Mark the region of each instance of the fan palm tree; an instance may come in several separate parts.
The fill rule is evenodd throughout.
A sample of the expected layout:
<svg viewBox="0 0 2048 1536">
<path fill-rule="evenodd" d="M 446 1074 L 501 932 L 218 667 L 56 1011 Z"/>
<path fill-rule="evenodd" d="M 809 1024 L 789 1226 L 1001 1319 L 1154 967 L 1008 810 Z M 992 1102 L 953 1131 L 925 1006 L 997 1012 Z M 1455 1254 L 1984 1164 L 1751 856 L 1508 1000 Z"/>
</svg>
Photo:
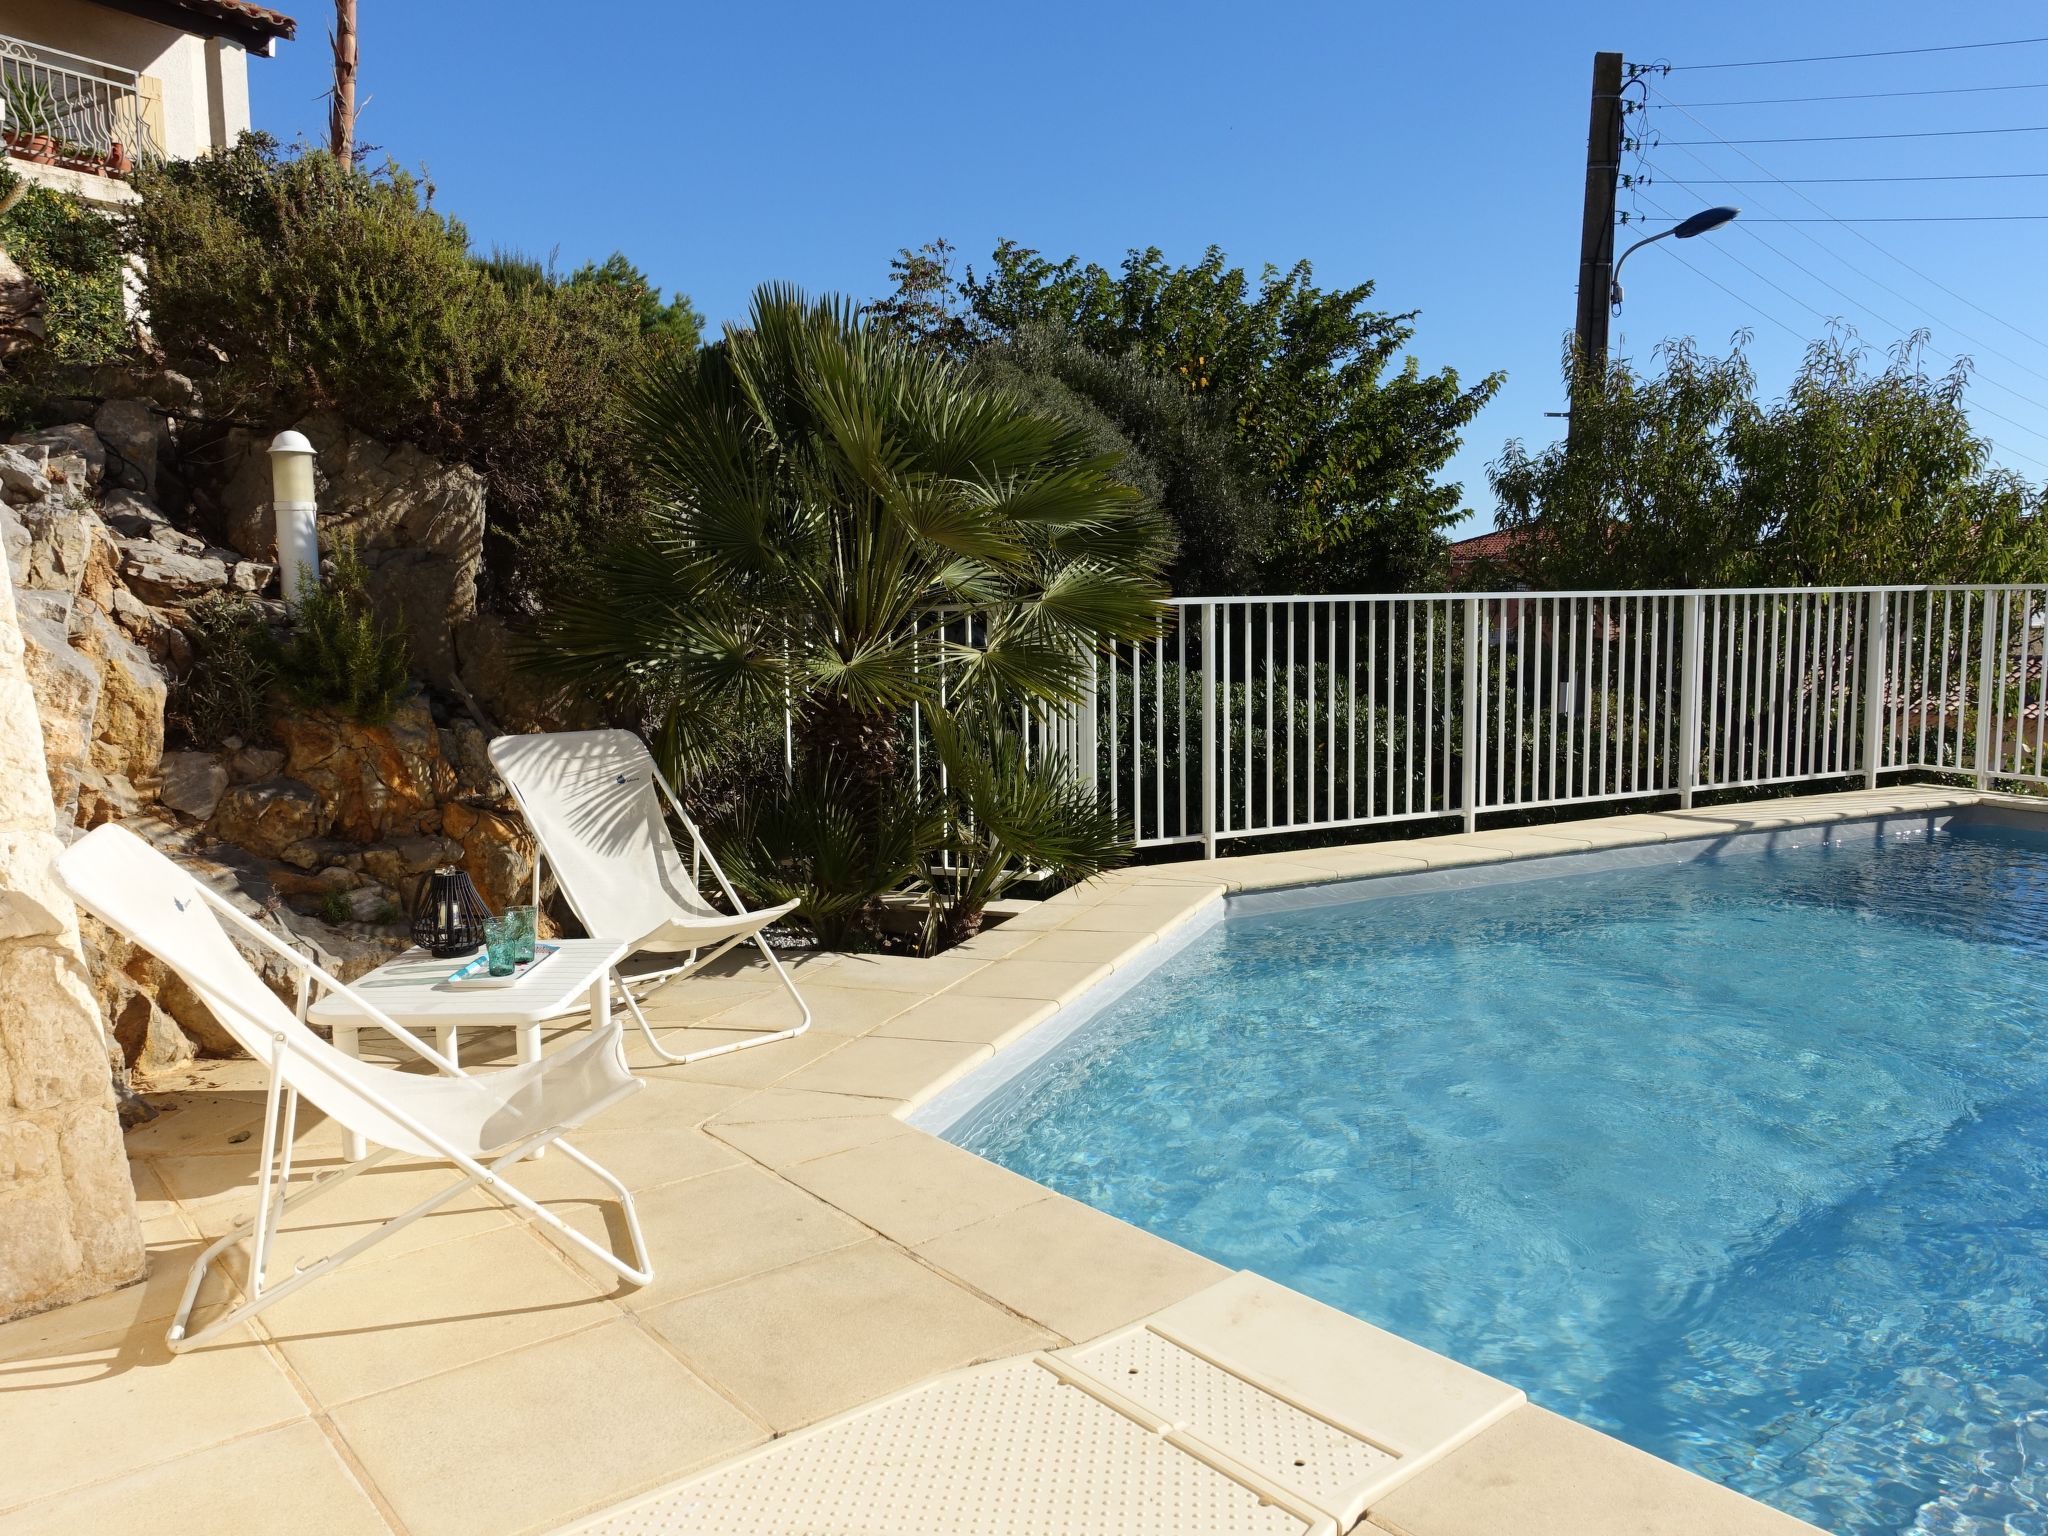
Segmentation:
<svg viewBox="0 0 2048 1536">
<path fill-rule="evenodd" d="M 958 364 L 863 323 L 850 304 L 774 285 L 757 291 L 748 321 L 692 359 L 671 359 L 628 387 L 629 408 L 656 502 L 643 526 L 599 554 L 590 581 L 555 604 L 542 628 L 540 661 L 547 670 L 657 722 L 657 747 L 681 765 L 710 748 L 705 723 L 732 720 L 735 710 L 792 711 L 800 765 L 832 776 L 860 812 L 877 807 L 896 776 L 906 714 L 1020 701 L 1037 708 L 1079 700 L 1092 647 L 1151 636 L 1164 614 L 1161 572 L 1170 550 L 1166 523 L 1074 426 L 971 379 Z"/>
</svg>

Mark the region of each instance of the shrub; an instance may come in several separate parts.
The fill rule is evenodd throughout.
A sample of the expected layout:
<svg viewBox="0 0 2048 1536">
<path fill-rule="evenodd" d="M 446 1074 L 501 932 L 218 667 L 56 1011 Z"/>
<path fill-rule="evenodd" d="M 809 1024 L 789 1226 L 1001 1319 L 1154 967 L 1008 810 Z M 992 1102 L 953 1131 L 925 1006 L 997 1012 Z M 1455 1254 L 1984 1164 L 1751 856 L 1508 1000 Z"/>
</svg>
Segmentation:
<svg viewBox="0 0 2048 1536">
<path fill-rule="evenodd" d="M 411 687 L 411 654 L 402 626 L 384 624 L 371 610 L 365 589 L 364 571 L 353 545 L 343 541 L 334 553 L 329 581 L 322 585 L 305 576 L 288 635 L 276 657 L 276 673 L 290 699 L 305 708 L 330 710 L 364 725 L 384 724 Z"/>
<path fill-rule="evenodd" d="M 0 245 L 42 293 L 42 337 L 9 359 L 5 377 L 0 379 L 0 421 L 11 423 L 28 417 L 37 403 L 49 393 L 52 367 L 103 363 L 124 355 L 133 346 L 123 298 L 123 255 L 117 222 L 70 196 L 37 186 L 22 186 L 13 172 L 0 172 Z"/>
<path fill-rule="evenodd" d="M 631 500 L 634 459 L 620 445 L 624 421 L 615 386 L 647 357 L 687 348 L 696 320 L 685 299 L 665 304 L 623 257 L 566 277 L 519 255 L 471 256 L 464 225 L 434 209 L 422 184 L 397 168 L 363 171 L 323 153 L 289 154 L 262 135 L 245 135 L 235 146 L 191 162 L 166 162 L 141 172 L 133 243 L 146 262 L 144 293 L 154 334 L 174 365 L 205 382 L 212 414 L 283 426 L 312 410 L 332 409 L 365 432 L 473 466 L 485 477 L 489 520 L 488 574 L 513 596 L 541 586 L 592 526 L 615 520 Z"/>
<path fill-rule="evenodd" d="M 254 738 L 262 732 L 267 701 L 276 680 L 274 663 L 277 648 L 260 607 L 246 596 L 214 592 L 198 599 L 187 609 L 183 629 L 194 650 L 193 662 L 185 677 L 174 687 L 171 703 L 173 722 L 194 746 L 213 749 L 229 737 Z"/>
</svg>

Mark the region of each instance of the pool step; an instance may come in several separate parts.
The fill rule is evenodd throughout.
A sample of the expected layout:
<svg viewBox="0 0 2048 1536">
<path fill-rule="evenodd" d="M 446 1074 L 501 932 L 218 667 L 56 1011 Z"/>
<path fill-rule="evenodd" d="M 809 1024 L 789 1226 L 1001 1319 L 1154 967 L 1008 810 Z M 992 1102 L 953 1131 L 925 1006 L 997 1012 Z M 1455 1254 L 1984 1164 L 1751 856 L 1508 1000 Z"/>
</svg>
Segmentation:
<svg viewBox="0 0 2048 1536">
<path fill-rule="evenodd" d="M 1522 1393 L 1255 1276 L 1239 1274 L 1133 1327 L 1076 1347 L 1002 1361 L 940 1378 L 797 1433 L 573 1528 L 606 1536 L 783 1536 L 795 1530 L 878 1536 L 1153 1536 L 1336 1536 L 1356 1522 L 1370 1500 L 1521 1404 Z"/>
</svg>

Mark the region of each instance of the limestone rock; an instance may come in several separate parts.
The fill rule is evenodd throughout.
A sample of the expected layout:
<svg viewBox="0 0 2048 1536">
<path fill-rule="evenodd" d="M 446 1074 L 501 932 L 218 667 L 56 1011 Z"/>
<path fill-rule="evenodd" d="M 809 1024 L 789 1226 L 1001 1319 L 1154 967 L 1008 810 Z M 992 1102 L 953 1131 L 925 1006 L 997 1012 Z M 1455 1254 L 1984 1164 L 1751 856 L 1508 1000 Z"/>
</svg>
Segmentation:
<svg viewBox="0 0 2048 1536">
<path fill-rule="evenodd" d="M 534 844 L 522 821 L 507 812 L 491 807 L 455 800 L 443 809 L 444 832 L 461 846 L 460 866 L 470 875 L 487 905 L 497 912 L 510 905 L 530 900 L 534 861 Z"/>
<path fill-rule="evenodd" d="M 108 453 L 106 478 L 113 483 L 152 494 L 156 487 L 159 453 L 168 436 L 166 423 L 145 401 L 134 399 L 109 399 L 100 408 L 94 418 L 93 429 Z"/>
<path fill-rule="evenodd" d="M 228 564 L 210 554 L 189 554 L 152 540 L 121 539 L 121 574 L 130 588 L 152 605 L 182 605 L 207 592 L 229 585 Z"/>
<path fill-rule="evenodd" d="M 119 773 L 103 773 L 95 768 L 88 768 L 80 776 L 76 821 L 78 826 L 88 830 L 107 823 L 128 821 L 141 814 L 143 804 L 140 793 L 126 775 Z"/>
<path fill-rule="evenodd" d="M 55 468 L 60 476 L 82 489 L 100 484 L 107 462 L 106 448 L 92 428 L 82 423 L 71 423 L 18 433 L 10 440 L 13 444 L 39 450 L 46 466 Z M 79 470 L 74 474 L 65 462 L 68 458 L 79 462 Z"/>
<path fill-rule="evenodd" d="M 476 612 L 476 578 L 481 564 L 485 517 L 483 479 L 467 466 L 443 464 L 408 444 L 390 445 L 353 430 L 336 415 L 320 413 L 295 425 L 314 444 L 322 545 L 329 549 L 342 536 L 355 539 L 368 570 L 370 599 L 382 618 L 403 620 L 417 666 L 430 680 L 445 686 L 455 671 L 454 629 Z M 251 559 L 270 559 L 275 536 L 267 442 L 252 433 L 240 433 L 229 444 L 241 461 L 220 495 L 228 543 Z"/>
<path fill-rule="evenodd" d="M 51 487 L 40 463 L 14 445 L 0 445 L 0 496 L 15 504 L 41 498 Z"/>
<path fill-rule="evenodd" d="M 461 678 L 501 731 L 520 732 L 590 728 L 602 724 L 601 710 L 594 700 L 570 687 L 536 679 L 516 664 L 522 638 L 498 616 L 481 612 L 460 625 L 455 638 Z"/>
<path fill-rule="evenodd" d="M 69 602 L 60 593 L 22 593 L 19 614 L 25 665 L 43 727 L 44 753 L 52 797 L 61 823 L 69 825 L 76 817 L 82 775 L 91 764 L 91 732 L 100 702 L 101 674 L 93 661 L 72 647 L 68 638 Z"/>
<path fill-rule="evenodd" d="M 130 989 L 113 1017 L 113 1031 L 129 1068 L 145 1079 L 166 1075 L 192 1062 L 197 1049 L 155 999 L 139 989 Z"/>
<path fill-rule="evenodd" d="M 163 754 L 160 771 L 159 799 L 165 806 L 203 822 L 212 816 L 229 784 L 228 770 L 218 755 L 204 752 L 180 751 Z"/>
<path fill-rule="evenodd" d="M 272 776 L 282 771 L 285 761 L 285 754 L 279 750 L 250 746 L 240 746 L 234 750 L 227 760 L 227 766 L 231 779 L 237 783 L 247 783 Z"/>
<path fill-rule="evenodd" d="M 100 703 L 92 724 L 91 765 L 104 774 L 125 776 L 133 785 L 154 777 L 163 753 L 166 681 L 149 654 L 128 637 L 110 617 L 93 606 L 83 609 L 83 622 L 74 626 L 74 642 L 97 666 L 101 679 Z"/>
<path fill-rule="evenodd" d="M 420 876 L 439 866 L 459 860 L 463 850 L 459 844 L 447 838 L 420 836 L 365 848 L 360 855 L 364 873 L 395 891 L 408 892 Z"/>
<path fill-rule="evenodd" d="M 29 539 L 22 568 L 22 588 L 58 592 L 75 597 L 85 589 L 88 573 L 93 563 L 96 541 L 106 536 L 97 514 L 89 507 L 62 496 L 52 496 L 21 507 L 15 515 Z"/>
<path fill-rule="evenodd" d="M 274 777 L 228 788 L 218 802 L 210 825 L 222 839 L 271 860 L 283 856 L 286 850 L 326 834 L 332 814 L 312 787 L 296 778 Z"/>
<path fill-rule="evenodd" d="M 230 584 L 235 590 L 254 595 L 264 592 L 276 577 L 276 566 L 253 560 L 243 560 L 234 564 L 230 572 Z"/>
<path fill-rule="evenodd" d="M 416 697 L 403 702 L 385 726 L 363 726 L 323 712 L 281 717 L 276 727 L 286 753 L 286 774 L 311 786 L 333 813 L 329 827 L 335 835 L 362 844 L 440 830 L 440 801 L 451 787 L 450 772 L 439 751 L 438 737 L 425 699 Z"/>
</svg>

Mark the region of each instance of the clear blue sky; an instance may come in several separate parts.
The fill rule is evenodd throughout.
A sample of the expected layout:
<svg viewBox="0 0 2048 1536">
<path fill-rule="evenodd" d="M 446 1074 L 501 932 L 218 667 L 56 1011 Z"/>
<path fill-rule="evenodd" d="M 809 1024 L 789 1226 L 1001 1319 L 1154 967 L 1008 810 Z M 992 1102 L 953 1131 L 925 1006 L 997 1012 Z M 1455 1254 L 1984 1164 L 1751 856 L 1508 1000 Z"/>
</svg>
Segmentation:
<svg viewBox="0 0 2048 1536">
<path fill-rule="evenodd" d="M 464 219 L 479 250 L 502 244 L 573 265 L 621 249 L 666 288 L 686 291 L 715 326 L 742 314 L 753 285 L 773 278 L 873 297 L 896 248 L 942 235 L 978 261 L 1000 237 L 1114 264 L 1131 245 L 1193 261 L 1213 242 L 1246 267 L 1310 258 L 1327 285 L 1373 279 L 1385 308 L 1421 310 L 1413 350 L 1425 367 L 1509 374 L 1453 464 L 1476 530 L 1492 524 L 1485 467 L 1509 437 L 1554 438 L 1559 346 L 1572 320 L 1591 55 L 1599 48 L 1681 66 L 2048 36 L 2048 10 L 2005 0 L 1939 7 L 1916 1 L 1628 6 L 1551 3 L 1170 5 L 1050 0 L 1026 9 L 914 3 L 704 5 L 632 0 L 568 7 L 531 0 L 360 0 L 362 139 L 431 176 L 438 206 Z M 2037 480 L 2048 474 L 2048 223 L 1761 223 L 1770 216 L 2048 213 L 2048 179 L 1725 187 L 1707 179 L 2048 171 L 2048 132 L 1723 148 L 1720 139 L 2048 125 L 2048 88 L 1863 100 L 1657 110 L 1645 216 L 1733 200 L 1757 222 L 1636 256 L 1615 348 L 1643 360 L 1662 337 L 1689 333 L 1715 349 L 1746 327 L 1765 392 L 1781 390 L 1805 340 L 1840 315 L 1877 348 L 1922 325 L 1942 352 L 1976 358 L 1975 419 L 2003 462 Z M 1680 70 L 1655 85 L 1680 103 L 2048 83 L 2048 45 L 1765 68 Z M 300 1 L 300 40 L 250 67 L 256 124 L 284 138 L 324 135 L 328 12 Z"/>
</svg>

